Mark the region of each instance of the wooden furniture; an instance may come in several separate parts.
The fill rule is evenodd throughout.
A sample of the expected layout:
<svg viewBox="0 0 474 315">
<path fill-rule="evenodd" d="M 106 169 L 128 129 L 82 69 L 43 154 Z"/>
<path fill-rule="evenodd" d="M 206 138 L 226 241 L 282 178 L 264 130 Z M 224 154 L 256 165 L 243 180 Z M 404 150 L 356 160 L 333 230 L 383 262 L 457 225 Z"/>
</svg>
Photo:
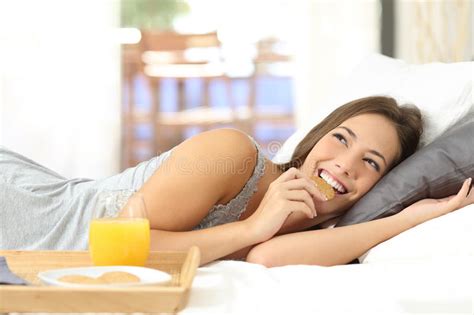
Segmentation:
<svg viewBox="0 0 474 315">
<path fill-rule="evenodd" d="M 134 151 L 138 144 L 135 138 L 135 123 L 133 118 L 136 114 L 135 91 L 135 78 L 143 72 L 141 60 L 141 50 L 139 44 L 124 44 L 121 51 L 122 55 L 122 104 L 121 117 L 122 121 L 121 156 L 121 168 L 123 169 L 136 164 L 136 159 L 134 155 Z"/>
<path fill-rule="evenodd" d="M 38 272 L 52 269 L 89 266 L 91 265 L 89 253 L 85 251 L 0 251 L 0 256 L 5 256 L 10 269 L 16 274 L 33 284 L 29 286 L 9 285 L 0 285 L 0 312 L 101 312 L 115 312 L 130 313 L 135 312 L 158 313 L 164 312 L 173 313 L 182 310 L 187 304 L 193 280 L 200 261 L 200 255 L 198 247 L 193 247 L 187 252 L 151 252 L 146 267 L 158 269 L 172 274 L 172 282 L 166 286 L 155 286 L 94 288 L 77 288 L 50 286 L 42 285 L 37 276 Z"/>
<path fill-rule="evenodd" d="M 265 111 L 259 111 L 257 101 L 259 91 L 258 86 L 258 81 L 267 78 L 291 79 L 293 75 L 287 71 L 292 67 L 292 56 L 278 48 L 283 43 L 275 38 L 264 38 L 256 43 L 256 54 L 253 60 L 254 67 L 254 71 L 249 80 L 248 110 L 250 114 L 244 128 L 247 133 L 254 135 L 256 126 L 260 123 L 268 123 L 277 127 L 286 127 L 294 125 L 294 120 L 293 111 L 289 112 L 282 111 L 282 106 L 274 104 L 265 104 Z M 271 68 L 281 66 L 286 68 L 286 71 L 275 71 Z M 263 145 L 268 145 L 268 143 L 259 142 Z"/>
<path fill-rule="evenodd" d="M 253 61 L 255 71 L 250 77 L 240 78 L 230 78 L 225 71 L 225 62 L 221 54 L 221 44 L 216 32 L 204 34 L 179 34 L 171 32 L 161 32 L 143 31 L 141 40 L 138 44 L 123 46 L 123 72 L 128 90 L 127 104 L 124 109 L 123 123 L 124 127 L 122 168 L 133 166 L 142 160 L 150 158 L 174 146 L 184 140 L 186 127 L 199 127 L 198 131 L 224 126 L 233 126 L 255 137 L 256 126 L 262 123 L 269 124 L 278 128 L 287 128 L 293 126 L 293 114 L 282 111 L 283 107 L 276 104 L 265 106 L 265 111 L 258 110 L 259 81 L 267 79 L 291 79 L 291 75 L 274 73 L 271 68 L 283 64 L 292 65 L 291 55 L 279 51 L 280 40 L 270 38 L 259 41 L 256 46 L 257 53 Z M 163 110 L 161 82 L 168 79 L 176 80 L 178 93 L 177 98 L 178 102 L 176 111 L 168 112 Z M 134 100 L 133 79 L 138 76 L 144 76 L 149 87 L 151 102 L 151 107 L 138 106 Z M 186 99 L 185 82 L 193 77 L 203 81 L 199 107 L 188 108 Z M 210 106 L 210 84 L 212 80 L 224 80 L 226 91 L 226 106 L 220 107 Z M 249 85 L 247 105 L 237 107 L 233 100 L 232 79 L 247 81 Z M 139 140 L 135 135 L 137 126 L 149 126 L 151 137 Z M 135 151 L 146 151 L 148 155 L 137 157 Z"/>
<path fill-rule="evenodd" d="M 151 100 L 151 107 L 146 111 L 138 111 L 133 101 L 129 102 L 129 111 L 127 120 L 128 136 L 124 142 L 129 152 L 133 152 L 137 145 L 148 146 L 152 153 L 149 157 L 157 155 L 184 140 L 183 130 L 189 126 L 199 126 L 203 129 L 208 129 L 220 124 L 232 123 L 234 120 L 230 79 L 225 75 L 225 66 L 221 53 L 221 45 L 216 32 L 201 34 L 182 34 L 171 32 L 142 31 L 142 38 L 138 45 L 141 65 L 139 70 L 147 78 Z M 165 79 L 173 79 L 177 81 L 178 101 L 176 112 L 164 112 L 161 103 L 161 83 Z M 229 106 L 225 110 L 211 108 L 209 98 L 209 88 L 210 82 L 215 79 L 225 80 L 227 98 Z M 200 103 L 198 107 L 190 109 L 187 105 L 185 86 L 186 80 L 198 77 L 203 83 Z M 134 139 L 133 131 L 134 125 L 150 123 L 151 129 L 151 137 L 148 141 L 140 143 Z M 133 158 L 128 158 L 129 165 L 133 165 Z"/>
</svg>

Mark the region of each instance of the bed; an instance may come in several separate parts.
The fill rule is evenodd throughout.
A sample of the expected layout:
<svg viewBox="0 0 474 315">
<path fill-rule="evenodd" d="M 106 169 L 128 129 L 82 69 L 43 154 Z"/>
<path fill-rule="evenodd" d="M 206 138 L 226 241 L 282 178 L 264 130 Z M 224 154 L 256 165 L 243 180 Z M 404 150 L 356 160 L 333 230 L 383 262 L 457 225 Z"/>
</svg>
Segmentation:
<svg viewBox="0 0 474 315">
<path fill-rule="evenodd" d="M 400 234 L 374 247 L 359 258 L 360 263 L 329 267 L 298 265 L 270 268 L 241 261 L 217 261 L 199 268 L 193 283 L 189 303 L 180 314 L 353 314 L 474 314 L 474 205 L 470 205 L 449 214 L 424 223 Z M 385 199 L 378 198 L 392 183 L 399 183 L 400 189 L 392 193 L 391 198 L 395 198 L 399 209 L 403 202 L 413 202 L 407 196 L 407 188 L 410 196 L 415 188 L 419 199 L 435 193 L 449 194 L 449 189 L 458 189 L 465 176 L 474 176 L 474 133 L 472 127 L 463 129 L 464 142 L 452 147 L 460 137 L 445 137 L 453 127 L 474 125 L 474 110 L 472 94 L 474 63 L 410 65 L 401 61 L 378 55 L 371 55 L 362 61 L 350 76 L 338 87 L 338 91 L 320 107 L 316 109 L 310 119 L 285 143 L 273 160 L 278 163 L 288 160 L 298 141 L 308 132 L 310 127 L 337 106 L 349 100 L 369 95 L 380 94 L 390 95 L 401 101 L 412 102 L 419 106 L 426 118 L 426 126 L 420 150 L 421 154 L 386 177 L 351 210 L 353 215 L 359 203 L 364 202 L 361 207 L 366 210 L 368 203 L 372 208 L 383 209 L 381 216 L 397 210 Z M 376 218 L 358 215 L 346 217 L 345 224 Z M 447 162 L 451 163 L 447 169 L 457 171 L 450 173 L 439 173 Z M 421 182 L 408 179 L 407 174 L 422 178 Z M 422 164 L 428 164 L 431 169 L 423 170 Z"/>
<path fill-rule="evenodd" d="M 194 279 L 188 304 L 179 314 L 183 315 L 262 314 L 460 314 L 474 314 L 474 204 L 457 211 L 422 224 L 372 248 L 369 252 L 360 257 L 361 263 L 329 267 L 301 265 L 267 268 L 261 265 L 238 261 L 217 261 L 198 268 L 197 273 Z"/>
<path fill-rule="evenodd" d="M 386 314 L 474 314 L 474 204 L 455 212 L 420 225 L 378 245 L 361 258 L 362 263 L 329 267 L 298 265 L 269 268 L 254 264 L 237 261 L 219 261 L 199 268 L 194 281 L 188 306 L 179 314 Z"/>
<path fill-rule="evenodd" d="M 402 314 L 474 314 L 474 204 L 424 223 L 376 246 L 359 258 L 360 263 L 329 267 L 298 265 L 270 268 L 239 261 L 218 261 L 199 268 L 194 282 L 189 304 L 182 314 Z M 414 201 L 428 197 L 440 198 L 457 192 L 465 178 L 474 175 L 474 110 L 472 90 L 473 84 L 474 62 L 446 64 L 438 63 L 417 65 L 376 54 L 366 57 L 338 87 L 336 92 L 319 107 L 314 109 L 309 118 L 282 147 L 272 161 L 284 162 L 289 159 L 296 145 L 315 123 L 319 121 L 337 106 L 353 99 L 375 94 L 392 96 L 402 103 L 414 103 L 420 108 L 425 118 L 425 129 L 418 152 L 391 172 L 381 181 L 338 222 L 337 226 L 357 223 L 393 214 Z M 369 214 L 365 213 L 367 208 L 379 209 Z"/>
</svg>

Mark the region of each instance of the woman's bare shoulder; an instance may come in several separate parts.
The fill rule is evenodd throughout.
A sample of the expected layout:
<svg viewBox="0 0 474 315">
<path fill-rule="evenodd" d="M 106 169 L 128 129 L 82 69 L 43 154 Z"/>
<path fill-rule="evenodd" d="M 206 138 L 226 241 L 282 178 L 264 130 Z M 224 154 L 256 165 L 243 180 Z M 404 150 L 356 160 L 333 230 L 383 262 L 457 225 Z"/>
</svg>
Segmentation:
<svg viewBox="0 0 474 315">
<path fill-rule="evenodd" d="M 204 132 L 188 139 L 176 147 L 174 150 L 180 153 L 189 154 L 193 153 L 205 157 L 212 159 L 226 158 L 233 159 L 232 162 L 239 164 L 244 160 L 256 157 L 256 148 L 253 142 L 247 134 L 237 129 L 225 128 L 221 128 Z"/>
<path fill-rule="evenodd" d="M 251 176 L 257 162 L 257 148 L 249 136 L 240 130 L 228 128 L 209 130 L 199 134 L 185 141 L 176 147 L 173 151 L 173 158 L 177 161 L 188 161 L 187 165 L 192 164 L 194 169 L 201 173 L 203 171 L 208 174 L 207 178 L 214 178 L 214 189 L 218 189 L 215 185 L 222 189 L 220 198 L 218 203 L 224 203 L 238 194 Z"/>
<path fill-rule="evenodd" d="M 252 141 L 246 134 L 234 129 L 216 129 L 199 134 L 183 142 L 174 148 L 170 156 L 156 171 L 140 189 L 145 194 L 147 205 L 153 209 L 160 209 L 160 211 L 154 211 L 150 217 L 154 228 L 164 229 L 172 231 L 188 230 L 199 223 L 213 205 L 224 203 L 230 196 L 237 195 L 253 172 L 256 162 L 256 148 Z"/>
</svg>

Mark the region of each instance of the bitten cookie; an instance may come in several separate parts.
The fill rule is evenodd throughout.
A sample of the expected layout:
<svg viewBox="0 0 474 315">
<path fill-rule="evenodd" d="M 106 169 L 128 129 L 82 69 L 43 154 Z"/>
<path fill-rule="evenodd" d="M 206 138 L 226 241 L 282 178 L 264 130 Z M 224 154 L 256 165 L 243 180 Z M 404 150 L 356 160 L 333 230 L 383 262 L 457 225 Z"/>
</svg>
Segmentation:
<svg viewBox="0 0 474 315">
<path fill-rule="evenodd" d="M 335 192 L 332 186 L 330 185 L 320 177 L 313 176 L 311 178 L 314 182 L 318 190 L 320 191 L 326 196 L 327 200 L 330 200 L 334 198 L 335 196 Z"/>
</svg>

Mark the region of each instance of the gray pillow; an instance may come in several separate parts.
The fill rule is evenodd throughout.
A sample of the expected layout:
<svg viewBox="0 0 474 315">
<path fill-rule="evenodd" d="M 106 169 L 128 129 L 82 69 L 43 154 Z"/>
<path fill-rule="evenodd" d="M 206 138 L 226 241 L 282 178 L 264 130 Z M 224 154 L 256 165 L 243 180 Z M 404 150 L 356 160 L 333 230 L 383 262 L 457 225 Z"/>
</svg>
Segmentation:
<svg viewBox="0 0 474 315">
<path fill-rule="evenodd" d="M 386 175 L 360 200 L 340 219 L 336 226 L 344 226 L 368 221 L 389 216 L 397 213 L 406 207 L 419 200 L 426 198 L 443 198 L 458 192 L 464 180 L 469 177 L 474 177 L 474 121 L 471 121 L 451 129 L 432 143 L 421 149 L 393 169 Z"/>
</svg>

